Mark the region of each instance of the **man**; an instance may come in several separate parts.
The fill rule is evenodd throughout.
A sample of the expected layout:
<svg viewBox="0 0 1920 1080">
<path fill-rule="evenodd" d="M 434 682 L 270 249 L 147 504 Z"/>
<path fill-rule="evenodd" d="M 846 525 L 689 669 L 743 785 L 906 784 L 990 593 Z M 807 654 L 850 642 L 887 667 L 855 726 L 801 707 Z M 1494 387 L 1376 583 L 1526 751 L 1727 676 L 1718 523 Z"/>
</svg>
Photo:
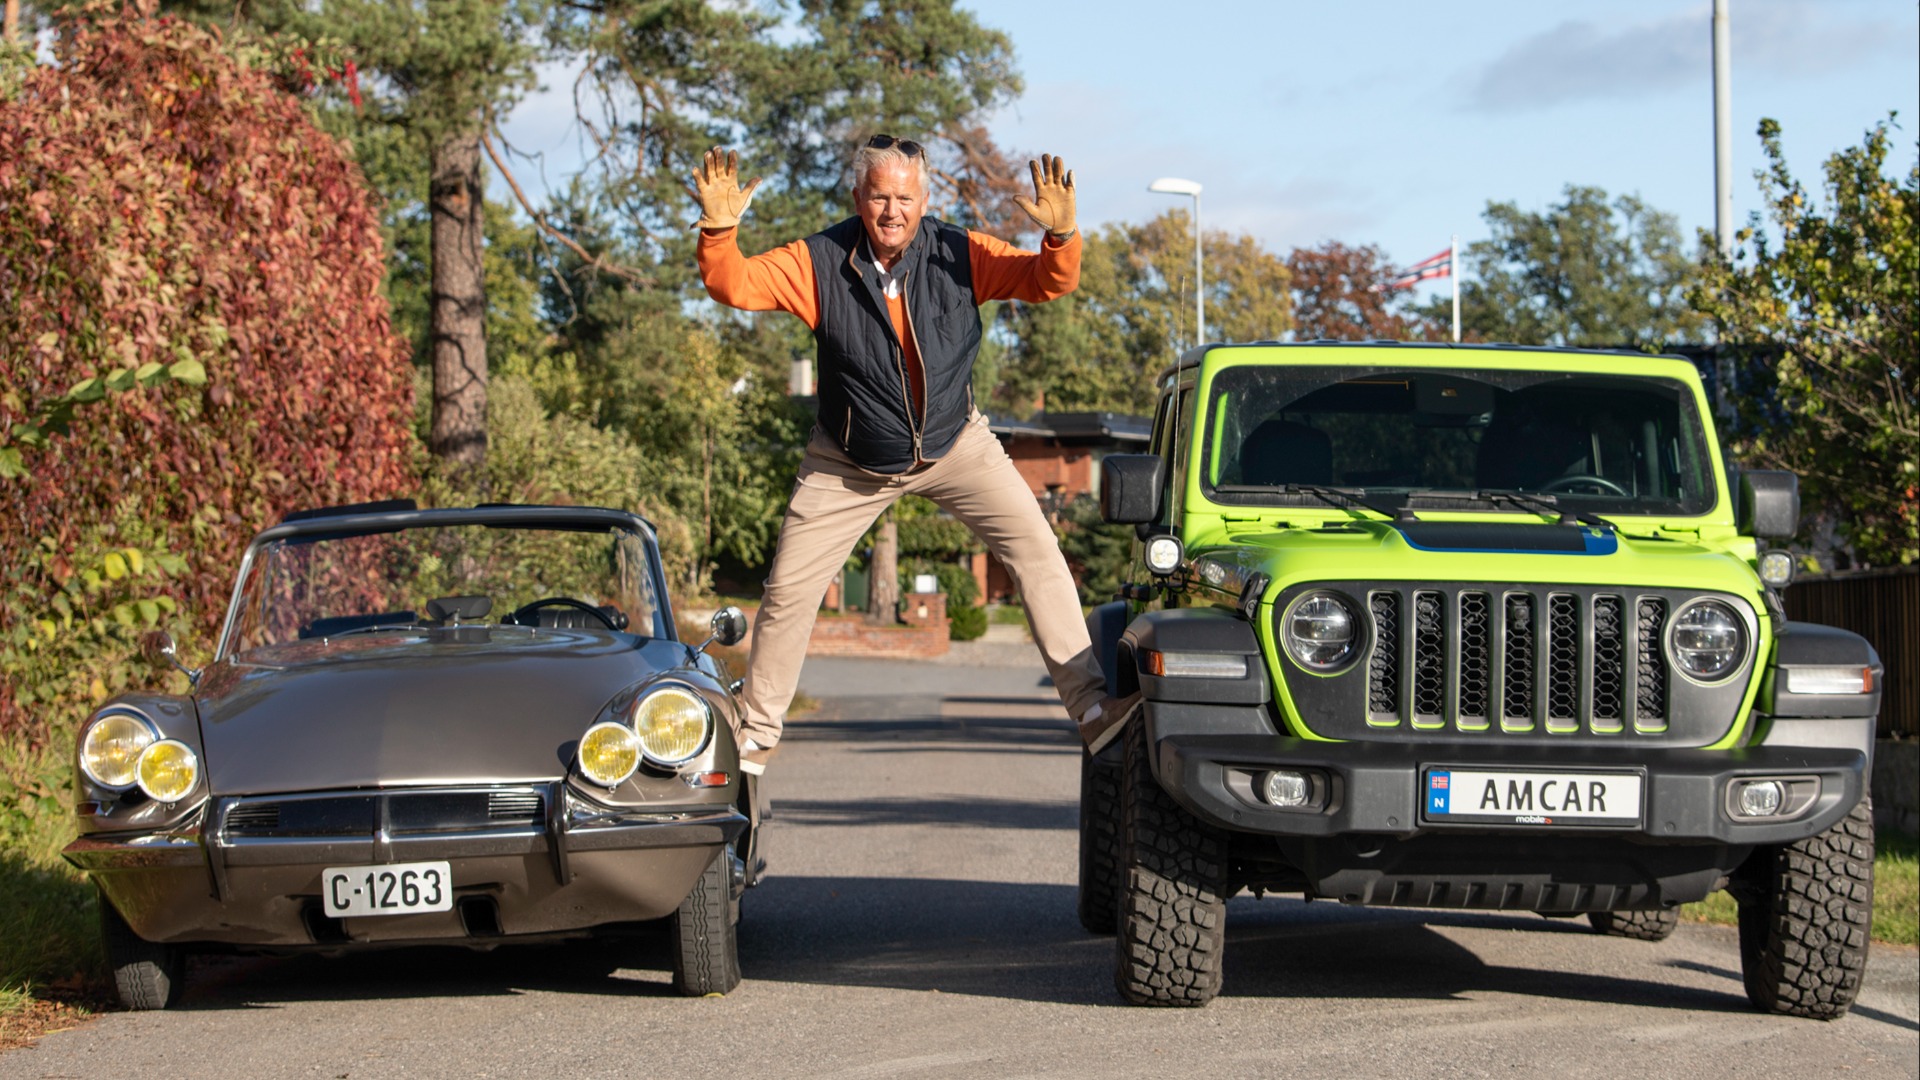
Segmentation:
<svg viewBox="0 0 1920 1080">
<path fill-rule="evenodd" d="M 784 521 L 753 637 L 745 681 L 742 768 L 760 774 L 780 737 L 815 618 L 827 586 L 873 521 L 903 494 L 927 497 L 969 527 L 1006 566 L 1024 601 L 1033 634 L 1062 701 L 1089 746 L 1098 751 L 1119 731 L 1131 703 L 1104 698 L 1104 680 L 1091 648 L 1068 567 L 1036 501 L 971 400 L 971 372 L 982 334 L 978 304 L 1005 298 L 1044 303 L 1077 287 L 1081 246 L 1076 227 L 1074 177 L 1052 156 L 1031 164 L 1035 196 L 1015 201 L 1046 233 L 1037 254 L 923 215 L 930 188 L 925 150 L 916 142 L 880 134 L 856 152 L 853 161 L 855 217 L 770 252 L 747 258 L 737 249 L 736 228 L 760 180 L 739 187 L 737 154 L 715 148 L 707 153 L 690 189 L 701 209 L 698 263 L 711 297 L 744 310 L 781 310 L 799 316 L 815 334 L 818 359 L 819 414 Z"/>
</svg>

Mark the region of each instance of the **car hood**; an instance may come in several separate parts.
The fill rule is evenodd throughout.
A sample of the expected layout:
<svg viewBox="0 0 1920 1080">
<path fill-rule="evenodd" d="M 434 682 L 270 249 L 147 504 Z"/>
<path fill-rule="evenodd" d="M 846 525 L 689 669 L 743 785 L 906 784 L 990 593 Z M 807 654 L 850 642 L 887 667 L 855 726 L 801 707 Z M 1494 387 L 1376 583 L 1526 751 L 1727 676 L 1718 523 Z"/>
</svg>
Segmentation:
<svg viewBox="0 0 1920 1080">
<path fill-rule="evenodd" d="M 568 768 L 578 738 L 618 694 L 654 673 L 685 664 L 688 650 L 678 643 L 583 631 L 472 627 L 415 634 L 363 635 L 329 641 L 305 641 L 241 654 L 210 667 L 196 694 L 205 765 L 212 792 L 225 795 L 403 785 L 517 782 L 559 778 Z"/>
<path fill-rule="evenodd" d="M 1714 590 L 1752 597 L 1757 591 L 1757 578 L 1746 562 L 1725 550 L 1685 540 L 1509 518 L 1505 520 L 1422 522 L 1424 526 L 1400 527 L 1371 520 L 1230 535 L 1225 545 L 1196 547 L 1204 580 L 1206 561 L 1220 564 L 1229 576 L 1263 572 L 1280 588 L 1305 580 L 1509 582 L 1532 582 Z"/>
</svg>

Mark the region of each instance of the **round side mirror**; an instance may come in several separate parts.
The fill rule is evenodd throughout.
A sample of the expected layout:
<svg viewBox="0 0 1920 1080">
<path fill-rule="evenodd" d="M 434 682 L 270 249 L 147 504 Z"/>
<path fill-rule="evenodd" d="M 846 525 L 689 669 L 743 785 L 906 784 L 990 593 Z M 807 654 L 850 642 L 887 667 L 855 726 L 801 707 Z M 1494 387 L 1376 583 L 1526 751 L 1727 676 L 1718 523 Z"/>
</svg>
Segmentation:
<svg viewBox="0 0 1920 1080">
<path fill-rule="evenodd" d="M 175 667 L 177 650 L 174 641 L 166 631 L 155 629 L 142 634 L 139 642 L 140 652 L 144 660 L 153 667 L 160 669 Z"/>
<path fill-rule="evenodd" d="M 748 628 L 746 616 L 738 607 L 729 605 L 716 612 L 711 623 L 711 632 L 713 640 L 724 646 L 734 646 L 745 638 Z"/>
</svg>

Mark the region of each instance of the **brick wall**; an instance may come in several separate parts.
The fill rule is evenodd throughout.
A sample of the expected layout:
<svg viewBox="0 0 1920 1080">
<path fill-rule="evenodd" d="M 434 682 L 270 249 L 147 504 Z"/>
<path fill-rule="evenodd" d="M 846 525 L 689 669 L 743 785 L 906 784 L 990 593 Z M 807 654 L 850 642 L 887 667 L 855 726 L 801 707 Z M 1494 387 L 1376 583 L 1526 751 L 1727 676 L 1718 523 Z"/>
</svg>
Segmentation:
<svg viewBox="0 0 1920 1080">
<path fill-rule="evenodd" d="M 822 617 L 815 624 L 807 650 L 807 656 L 848 656 L 921 659 L 944 655 L 949 649 L 949 633 L 945 619 L 919 626 L 878 626 L 860 617 L 832 618 Z"/>
</svg>

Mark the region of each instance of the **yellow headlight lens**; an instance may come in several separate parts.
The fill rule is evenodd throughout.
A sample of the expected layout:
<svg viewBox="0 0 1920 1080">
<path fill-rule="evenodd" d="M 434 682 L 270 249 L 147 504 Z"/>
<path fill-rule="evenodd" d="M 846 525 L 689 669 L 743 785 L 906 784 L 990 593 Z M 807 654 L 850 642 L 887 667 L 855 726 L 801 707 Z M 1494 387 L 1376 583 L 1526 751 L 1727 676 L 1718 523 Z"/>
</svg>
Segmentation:
<svg viewBox="0 0 1920 1080">
<path fill-rule="evenodd" d="M 152 729 L 138 717 L 125 713 L 112 713 L 102 717 L 89 726 L 83 736 L 79 757 L 81 766 L 86 775 L 96 783 L 109 788 L 124 788 L 132 785 L 136 780 L 137 763 L 142 753 L 156 738 Z"/>
<path fill-rule="evenodd" d="M 162 740 L 147 747 L 138 759 L 136 771 L 139 789 L 156 801 L 170 803 L 179 801 L 193 789 L 197 781 L 198 769 L 197 756 L 187 745 L 175 740 Z"/>
<path fill-rule="evenodd" d="M 640 699 L 635 708 L 635 727 L 642 749 L 648 758 L 663 765 L 677 765 L 692 759 L 705 747 L 712 727 L 711 711 L 704 699 L 691 691 L 676 687 L 665 687 L 650 693 Z"/>
<path fill-rule="evenodd" d="M 604 722 L 591 727 L 580 741 L 577 757 L 582 774 L 596 783 L 610 787 L 624 781 L 637 769 L 640 759 L 640 743 L 632 730 L 618 723 Z"/>
</svg>

